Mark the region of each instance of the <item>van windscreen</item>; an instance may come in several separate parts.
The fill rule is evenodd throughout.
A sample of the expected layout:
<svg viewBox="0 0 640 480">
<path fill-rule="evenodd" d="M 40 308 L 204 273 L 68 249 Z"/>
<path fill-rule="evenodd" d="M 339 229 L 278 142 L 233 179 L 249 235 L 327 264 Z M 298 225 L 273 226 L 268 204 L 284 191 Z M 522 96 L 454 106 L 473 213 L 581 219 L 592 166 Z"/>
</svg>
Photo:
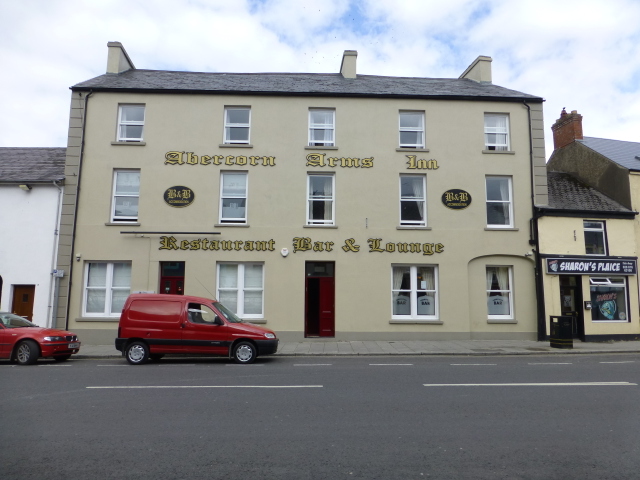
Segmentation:
<svg viewBox="0 0 640 480">
<path fill-rule="evenodd" d="M 233 323 L 241 323 L 244 322 L 231 311 L 229 309 L 219 302 L 216 302 L 214 305 L 218 310 L 226 319 L 228 322 Z"/>
</svg>

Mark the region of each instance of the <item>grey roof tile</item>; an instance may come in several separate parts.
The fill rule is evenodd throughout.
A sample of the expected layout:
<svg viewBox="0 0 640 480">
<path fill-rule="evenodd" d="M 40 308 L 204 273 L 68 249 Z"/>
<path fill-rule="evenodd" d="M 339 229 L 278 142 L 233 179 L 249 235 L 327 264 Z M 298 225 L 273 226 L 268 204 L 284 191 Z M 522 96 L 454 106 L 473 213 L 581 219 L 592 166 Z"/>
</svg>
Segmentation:
<svg viewBox="0 0 640 480">
<path fill-rule="evenodd" d="M 66 152 L 66 148 L 62 147 L 50 148 L 3 148 L 0 148 L 0 183 L 16 183 L 25 182 L 40 183 L 58 181 L 64 178 L 64 171 Z"/>
<path fill-rule="evenodd" d="M 569 174 L 560 172 L 547 172 L 548 184 L 548 191 L 549 197 L 548 208 L 560 210 L 592 211 L 601 213 L 608 212 L 633 213 L 633 211 L 625 207 L 609 197 L 592 187 L 588 186 Z"/>
<path fill-rule="evenodd" d="M 136 90 L 178 92 L 196 92 L 218 94 L 230 93 L 241 94 L 327 96 L 439 98 L 465 97 L 480 99 L 495 99 L 509 101 L 519 101 L 542 102 L 543 98 L 487 83 L 480 83 L 467 79 L 432 78 L 359 75 L 354 79 L 345 78 L 340 74 L 284 73 L 218 73 L 184 72 L 134 69 L 118 74 L 105 74 L 77 84 L 70 88 L 77 90 L 118 90 L 125 91 Z"/>
<path fill-rule="evenodd" d="M 576 141 L 610 159 L 616 163 L 630 170 L 640 171 L 640 143 L 636 142 L 625 141 L 606 139 L 591 137 L 584 137 L 584 139 Z"/>
</svg>

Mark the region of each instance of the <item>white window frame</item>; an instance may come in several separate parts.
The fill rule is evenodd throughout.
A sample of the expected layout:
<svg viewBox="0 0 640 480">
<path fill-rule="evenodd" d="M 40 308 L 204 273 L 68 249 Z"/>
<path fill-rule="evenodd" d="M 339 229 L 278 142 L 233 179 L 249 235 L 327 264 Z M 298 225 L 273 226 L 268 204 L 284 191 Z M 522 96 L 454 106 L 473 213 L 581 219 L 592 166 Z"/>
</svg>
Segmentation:
<svg viewBox="0 0 640 480">
<path fill-rule="evenodd" d="M 589 280 L 590 285 L 589 292 L 589 298 L 592 303 L 592 311 L 597 308 L 595 300 L 594 302 L 592 288 L 603 287 L 612 287 L 624 290 L 625 297 L 626 319 L 608 320 L 599 319 L 595 320 L 593 318 L 593 312 L 592 315 L 592 322 L 597 323 L 630 323 L 631 319 L 630 310 L 628 280 L 626 277 L 590 277 Z"/>
<path fill-rule="evenodd" d="M 264 319 L 264 307 L 265 267 L 263 262 L 217 262 L 216 275 L 217 294 L 216 298 L 228 308 L 233 311 L 230 305 L 226 304 L 222 299 L 224 299 L 224 292 L 235 292 L 237 308 L 234 312 L 237 316 L 243 319 Z M 233 265 L 237 266 L 236 287 L 220 287 L 220 270 L 222 265 Z M 245 313 L 245 292 L 257 292 L 261 292 L 261 313 L 257 314 L 249 314 Z M 244 273 L 247 266 L 260 266 L 262 275 L 261 282 L 261 287 L 245 287 L 245 277 Z"/>
<path fill-rule="evenodd" d="M 84 268 L 83 302 L 82 303 L 82 315 L 85 317 L 119 317 L 122 311 L 111 311 L 112 303 L 115 291 L 119 291 L 123 297 L 122 303 L 124 306 L 124 301 L 131 291 L 131 262 L 107 262 L 98 261 L 94 262 L 86 262 Z M 105 303 L 103 312 L 87 312 L 88 296 L 90 290 L 105 290 Z M 129 286 L 113 286 L 113 272 L 115 264 L 120 264 L 129 265 Z M 99 265 L 97 264 L 106 265 L 105 278 L 105 286 L 93 286 L 89 285 L 89 275 L 90 265 Z"/>
<path fill-rule="evenodd" d="M 487 269 L 492 268 L 506 268 L 508 273 L 508 289 L 496 289 L 486 288 L 487 309 L 488 309 L 488 301 L 492 293 L 498 292 L 503 294 L 503 297 L 506 292 L 509 303 L 509 313 L 501 315 L 493 315 L 487 310 L 487 318 L 490 320 L 510 320 L 514 319 L 514 310 L 513 279 L 513 266 L 509 265 L 486 265 L 485 272 L 485 288 L 486 286 Z"/>
<path fill-rule="evenodd" d="M 488 229 L 499 229 L 514 228 L 514 219 L 513 196 L 513 182 L 511 176 L 487 175 L 485 179 L 486 224 Z M 508 182 L 508 200 L 499 199 L 501 200 L 491 200 L 488 198 L 489 192 L 487 187 L 489 179 L 506 179 Z M 508 204 L 509 224 L 489 224 L 488 206 L 492 203 Z"/>
<path fill-rule="evenodd" d="M 133 169 L 128 170 L 124 169 L 115 169 L 113 177 L 112 201 L 111 212 L 111 222 L 116 223 L 136 223 L 139 219 L 139 208 L 140 186 L 140 180 L 138 183 L 138 192 L 134 194 L 132 193 L 117 193 L 117 183 L 118 175 L 122 173 L 138 173 L 140 179 L 140 169 L 135 170 Z M 138 211 L 136 216 L 120 216 L 116 215 L 116 199 L 123 197 L 137 198 L 138 202 Z"/>
<path fill-rule="evenodd" d="M 246 145 L 250 144 L 251 128 L 251 107 L 241 106 L 230 106 L 224 108 L 224 135 L 223 144 L 233 144 Z M 248 111 L 249 115 L 248 123 L 234 123 L 229 120 L 229 111 Z M 246 140 L 232 140 L 230 133 L 233 128 L 241 128 L 247 130 L 247 136 Z"/>
<path fill-rule="evenodd" d="M 484 135 L 485 151 L 510 151 L 510 139 L 509 118 L 509 114 L 497 113 L 484 113 Z M 491 126 L 487 124 L 487 118 L 503 118 L 505 122 L 505 127 Z M 493 141 L 495 142 L 490 141 L 489 135 L 505 135 L 505 141 L 503 142 Z"/>
<path fill-rule="evenodd" d="M 425 147 L 425 116 L 424 111 L 399 111 L 399 148 L 424 149 Z M 420 142 L 413 144 L 402 144 L 402 132 L 420 132 Z M 421 127 L 402 127 L 402 121 L 403 115 L 410 116 L 419 116 L 421 121 Z"/>
<path fill-rule="evenodd" d="M 392 264 L 391 273 L 391 310 L 392 320 L 439 320 L 439 270 L 438 265 L 426 264 L 427 265 L 404 264 Z M 427 293 L 431 293 L 435 303 L 434 310 L 434 315 L 418 314 L 418 292 Z M 410 313 L 407 315 L 394 314 L 394 305 L 395 299 L 400 292 L 409 293 L 410 301 Z M 394 269 L 404 269 L 409 268 L 410 282 L 410 289 L 394 288 Z M 419 268 L 432 268 L 434 277 L 434 288 L 430 289 L 425 285 L 418 285 L 417 274 Z"/>
<path fill-rule="evenodd" d="M 308 146 L 314 146 L 335 147 L 336 143 L 336 130 L 335 126 L 336 120 L 335 109 L 327 108 L 310 108 L 309 113 Z M 321 112 L 325 113 L 330 112 L 332 115 L 331 123 L 315 123 L 313 120 L 313 114 L 316 112 Z M 315 130 L 331 131 L 331 140 L 321 141 L 314 140 L 312 132 Z"/>
<path fill-rule="evenodd" d="M 307 218 L 306 225 L 312 225 L 331 226 L 335 225 L 335 208 L 336 202 L 335 179 L 335 174 L 313 174 L 309 173 L 307 176 Z M 314 196 L 311 190 L 311 177 L 322 177 L 331 178 L 331 196 L 319 195 Z M 313 206 L 312 208 L 313 203 L 318 201 L 331 202 L 331 219 L 313 219 L 312 216 Z"/>
<path fill-rule="evenodd" d="M 399 180 L 399 217 L 401 226 L 406 226 L 423 227 L 427 225 L 427 213 L 426 190 L 426 175 L 409 175 L 401 174 Z M 403 196 L 402 191 L 402 178 L 409 177 L 421 179 L 422 183 L 422 197 L 414 196 Z M 418 202 L 422 204 L 422 220 L 419 221 L 415 220 L 402 220 L 402 202 Z"/>
<path fill-rule="evenodd" d="M 118 117 L 117 140 L 119 142 L 142 142 L 144 137 L 144 127 L 146 116 L 146 106 L 143 104 L 119 104 Z M 124 120 L 123 117 L 124 110 L 131 107 L 143 109 L 143 120 Z M 128 137 L 124 135 L 127 126 L 142 126 L 140 137 Z"/>
<path fill-rule="evenodd" d="M 220 190 L 219 213 L 219 224 L 246 224 L 248 216 L 248 173 L 239 171 L 229 171 L 227 172 L 222 172 L 220 176 Z M 244 209 L 244 217 L 232 217 L 226 218 L 223 216 L 224 200 L 227 199 L 244 199 L 245 204 Z M 230 175 L 241 176 L 245 177 L 244 194 L 229 194 L 224 192 L 224 177 Z"/>
<path fill-rule="evenodd" d="M 594 220 L 583 220 L 583 228 L 585 240 L 585 254 L 592 256 L 606 256 L 608 253 L 607 239 L 606 230 L 606 224 L 604 221 Z M 586 232 L 601 233 L 602 237 L 603 245 L 603 253 L 591 253 L 587 252 L 587 247 Z M 601 228 L 587 227 L 587 223 L 597 223 L 601 225 Z"/>
</svg>

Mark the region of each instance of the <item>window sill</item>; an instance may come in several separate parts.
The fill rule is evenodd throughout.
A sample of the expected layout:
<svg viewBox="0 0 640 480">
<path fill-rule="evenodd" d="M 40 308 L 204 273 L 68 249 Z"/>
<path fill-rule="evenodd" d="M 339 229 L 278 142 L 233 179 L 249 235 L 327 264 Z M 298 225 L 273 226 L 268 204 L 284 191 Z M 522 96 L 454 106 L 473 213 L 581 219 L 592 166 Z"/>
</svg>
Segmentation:
<svg viewBox="0 0 640 480">
<path fill-rule="evenodd" d="M 245 223 L 225 223 L 221 224 L 216 224 L 213 226 L 217 228 L 230 227 L 235 227 L 246 228 L 250 227 L 250 225 Z"/>
<path fill-rule="evenodd" d="M 443 325 L 444 323 L 443 321 L 439 320 L 425 320 L 411 319 L 403 320 L 393 319 L 388 322 L 391 324 L 418 324 L 439 325 Z"/>
<path fill-rule="evenodd" d="M 502 228 L 500 227 L 485 227 L 484 231 L 519 231 L 519 228 L 509 227 Z"/>
<path fill-rule="evenodd" d="M 137 222 L 107 222 L 106 221 L 105 226 L 121 226 L 119 227 L 126 226 L 141 226 L 141 223 Z"/>
<path fill-rule="evenodd" d="M 305 146 L 305 150 L 338 150 L 338 147 L 336 146 Z"/>
<path fill-rule="evenodd" d="M 432 227 L 422 226 L 397 226 L 396 229 L 399 230 L 432 230 Z"/>
<path fill-rule="evenodd" d="M 483 150 L 482 153 L 485 154 L 496 154 L 511 155 L 515 155 L 515 151 L 499 150 Z"/>
<path fill-rule="evenodd" d="M 336 225 L 303 225 L 303 228 L 323 228 L 332 229 L 336 229 L 339 227 Z"/>
<path fill-rule="evenodd" d="M 219 144 L 219 148 L 253 148 L 253 145 L 251 144 Z"/>
<path fill-rule="evenodd" d="M 147 142 L 141 141 L 137 142 L 131 141 L 115 141 L 110 143 L 112 144 L 110 145 L 119 146 L 145 146 Z"/>
<path fill-rule="evenodd" d="M 78 322 L 109 322 L 118 323 L 120 319 L 120 315 L 116 317 L 84 317 L 76 318 L 75 321 Z"/>
<path fill-rule="evenodd" d="M 518 324 L 517 320 L 513 319 L 488 319 L 487 322 L 489 324 Z"/>
<path fill-rule="evenodd" d="M 428 152 L 431 150 L 424 148 L 416 148 L 398 147 L 400 148 L 396 148 L 396 152 Z"/>
</svg>

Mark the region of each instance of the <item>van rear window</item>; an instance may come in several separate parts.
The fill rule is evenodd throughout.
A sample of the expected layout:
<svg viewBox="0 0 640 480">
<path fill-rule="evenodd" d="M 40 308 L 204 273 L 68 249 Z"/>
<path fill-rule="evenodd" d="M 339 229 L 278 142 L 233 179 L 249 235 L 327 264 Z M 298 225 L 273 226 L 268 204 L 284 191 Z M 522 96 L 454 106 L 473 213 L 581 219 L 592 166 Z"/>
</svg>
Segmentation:
<svg viewBox="0 0 640 480">
<path fill-rule="evenodd" d="M 131 304 L 129 311 L 129 319 L 139 321 L 148 321 L 174 323 L 178 321 L 180 317 L 182 302 L 178 301 L 156 300 L 134 300 Z"/>
</svg>

